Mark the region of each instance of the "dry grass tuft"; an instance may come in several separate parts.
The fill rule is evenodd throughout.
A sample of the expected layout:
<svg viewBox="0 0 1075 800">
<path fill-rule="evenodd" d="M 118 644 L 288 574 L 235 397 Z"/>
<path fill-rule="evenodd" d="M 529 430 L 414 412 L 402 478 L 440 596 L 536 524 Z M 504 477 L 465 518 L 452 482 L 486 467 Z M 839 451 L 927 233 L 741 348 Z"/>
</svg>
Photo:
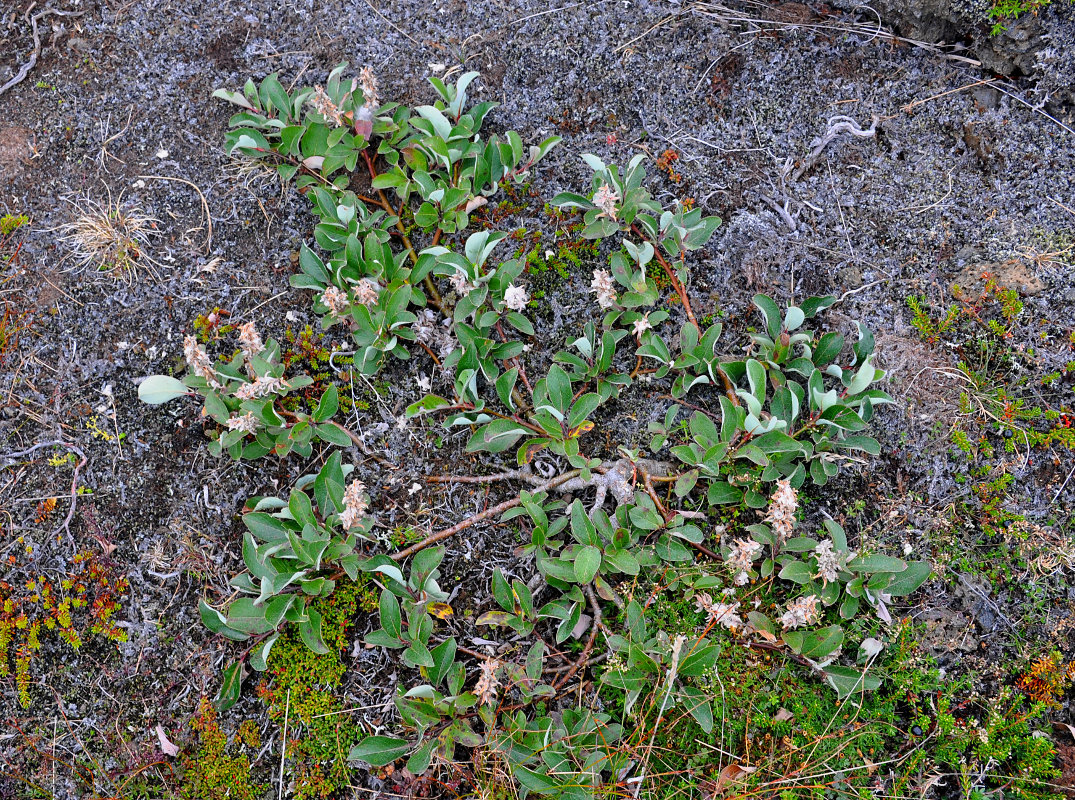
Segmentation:
<svg viewBox="0 0 1075 800">
<path fill-rule="evenodd" d="M 69 250 L 68 258 L 74 262 L 76 271 L 91 270 L 98 273 L 105 273 L 114 278 L 129 283 L 139 269 L 146 269 L 156 277 L 154 266 L 160 266 L 146 252 L 150 239 L 159 235 L 156 219 L 145 214 L 138 207 L 124 207 L 121 194 L 114 202 L 110 192 L 104 203 L 88 198 L 69 201 L 76 215 L 73 221 L 59 226 L 60 240 Z"/>
</svg>

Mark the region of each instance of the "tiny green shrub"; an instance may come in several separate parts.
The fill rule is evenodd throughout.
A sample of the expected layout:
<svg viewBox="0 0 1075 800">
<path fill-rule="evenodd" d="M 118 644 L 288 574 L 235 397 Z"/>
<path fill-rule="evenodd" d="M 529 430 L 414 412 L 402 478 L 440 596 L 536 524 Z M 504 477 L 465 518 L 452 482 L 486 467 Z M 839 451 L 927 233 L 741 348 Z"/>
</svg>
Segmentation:
<svg viewBox="0 0 1075 800">
<path fill-rule="evenodd" d="M 260 800 L 268 787 L 251 781 L 251 764 L 248 754 L 230 755 L 227 737 L 218 724 L 216 708 L 204 697 L 191 724 L 198 735 L 197 751 L 194 755 L 185 759 L 180 793 L 184 800 L 217 800 L 223 796 L 237 800 Z"/>
<path fill-rule="evenodd" d="M 561 193 L 551 205 L 582 216 L 577 235 L 591 253 L 608 252 L 608 269 L 593 268 L 590 290 L 600 313 L 541 365 L 527 350 L 534 336 L 526 257 L 499 258 L 507 233 L 486 227 L 467 234 L 471 215 L 508 180 L 520 181 L 558 139 L 525 149 L 516 133 L 482 142 L 479 130 L 491 104 L 464 109 L 471 72 L 451 86 L 432 80 L 439 101 L 412 109 L 379 103 L 371 74 L 347 82 L 340 67 L 324 86 L 287 93 L 274 76 L 220 96 L 241 107 L 226 138 L 229 152 L 268 163 L 315 203 L 317 249 L 303 245 L 293 287 L 310 290 L 323 327 L 343 326 L 356 350 L 327 353 L 328 368 L 340 355 L 356 373 L 376 374 L 389 356 L 408 360 L 414 342 L 451 378 L 446 396 L 429 393 L 406 407 L 404 418 L 468 429 L 467 453 L 512 454 L 517 467 L 493 478 L 526 486 L 510 500 L 395 553 L 360 554 L 359 543 L 378 548 L 367 496 L 334 449 L 317 474 L 300 477 L 287 497 L 251 497 L 242 516 L 244 572 L 231 581 L 240 596 L 221 610 L 201 601 L 202 620 L 210 630 L 247 648 L 226 670 L 218 700 L 224 708 L 238 699 L 246 664 L 267 675 L 261 689 L 276 719 L 293 713 L 306 732 L 289 750 L 300 797 L 326 797 L 349 782 L 350 762 L 380 768 L 402 759 L 416 777 L 468 750 L 499 765 L 519 789 L 550 797 L 584 798 L 647 779 L 647 762 L 659 734 L 664 747 L 680 747 L 693 726 L 710 736 L 732 707 L 712 689 L 732 648 L 780 661 L 789 673 L 786 687 L 823 694 L 817 709 L 800 710 L 817 730 L 822 711 L 875 701 L 884 684 L 875 667 L 888 641 L 878 622 L 894 623 L 888 606 L 926 581 L 930 567 L 851 546 L 842 527 L 829 519 L 820 538 L 795 535 L 799 488 L 828 483 L 852 453 L 879 454 L 879 445 L 864 432 L 889 395 L 877 389 L 873 334 L 860 324 L 856 342 L 816 326 L 836 299 L 819 296 L 785 308 L 763 294 L 752 299 L 759 324 L 745 358 L 726 357 L 721 322 L 698 323 L 690 299 L 691 259 L 710 242 L 721 221 L 684 202 L 665 207 L 646 189 L 642 155 L 622 167 L 585 155 L 593 174 L 586 194 Z M 305 370 L 247 323 L 238 328 L 238 349 L 213 358 L 194 336 L 186 341 L 187 377 L 151 376 L 138 389 L 150 404 L 195 395 L 216 426 L 209 452 L 238 459 L 313 455 L 314 443 L 343 448 L 362 441 L 339 423 L 339 388 L 322 373 L 326 354 Z M 483 519 L 517 526 L 544 586 L 540 589 L 493 570 L 490 607 L 475 620 L 490 636 L 513 636 L 515 649 L 490 658 L 469 650 L 438 622 L 450 611 L 439 577 L 446 549 L 434 543 Z M 376 627 L 364 644 L 394 650 L 406 673 L 394 700 L 400 735 L 359 736 L 358 726 L 336 714 L 343 630 L 365 580 L 380 586 Z M 650 427 L 649 457 L 612 434 L 604 451 L 593 444 L 603 410 L 643 383 L 663 382 L 672 397 Z M 696 604 L 665 629 L 661 613 L 621 588 L 660 572 Z M 564 695 L 599 647 L 609 662 L 598 677 L 604 707 Z M 567 469 L 544 480 L 532 468 L 537 453 L 558 457 Z M 740 537 L 717 541 L 709 517 L 735 521 Z M 376 197 L 352 192 L 352 172 L 364 170 Z M 561 499 L 560 492 L 594 491 L 592 504 Z M 576 660 L 557 666 L 546 637 Z M 628 723 L 634 713 L 647 723 L 648 741 Z M 754 604 L 754 585 L 765 585 L 765 605 Z M 325 388 L 295 396 L 318 380 Z"/>
</svg>

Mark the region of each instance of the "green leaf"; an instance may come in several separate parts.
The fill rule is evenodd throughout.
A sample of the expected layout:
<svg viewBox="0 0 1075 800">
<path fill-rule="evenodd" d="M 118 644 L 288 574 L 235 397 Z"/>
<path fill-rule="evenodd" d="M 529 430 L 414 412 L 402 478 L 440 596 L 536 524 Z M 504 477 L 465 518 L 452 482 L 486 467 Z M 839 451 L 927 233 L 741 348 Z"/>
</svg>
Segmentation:
<svg viewBox="0 0 1075 800">
<path fill-rule="evenodd" d="M 317 521 L 312 508 L 312 504 L 309 497 L 302 490 L 293 490 L 291 493 L 288 506 L 293 518 L 302 526 L 311 525 L 316 526 Z"/>
<path fill-rule="evenodd" d="M 317 407 L 311 417 L 312 421 L 317 422 L 323 422 L 332 418 L 337 412 L 339 405 L 337 388 L 334 384 L 330 384 L 323 394 Z"/>
<path fill-rule="evenodd" d="M 586 196 L 574 193 L 563 192 L 556 195 L 550 202 L 551 205 L 561 208 L 577 208 L 585 210 L 591 209 L 595 207 L 592 201 Z"/>
<path fill-rule="evenodd" d="M 279 637 L 280 633 L 277 633 L 259 643 L 250 653 L 250 662 L 251 666 L 255 671 L 264 672 L 267 668 L 267 660 L 272 647 Z"/>
<path fill-rule="evenodd" d="M 282 520 L 261 511 L 257 511 L 243 515 L 243 523 L 248 531 L 263 542 L 271 543 L 287 541 L 287 527 Z"/>
<path fill-rule="evenodd" d="M 859 339 L 852 348 L 856 358 L 856 366 L 861 365 L 873 353 L 875 345 L 875 338 L 871 331 L 860 322 L 858 322 Z"/>
<path fill-rule="evenodd" d="M 353 747 L 348 756 L 348 761 L 363 761 L 375 767 L 383 767 L 393 762 L 407 753 L 411 748 L 411 744 L 405 740 L 384 736 L 368 736 Z"/>
<path fill-rule="evenodd" d="M 846 620 L 853 618 L 858 611 L 860 606 L 860 598 L 849 596 L 845 596 L 839 611 L 841 618 Z"/>
<path fill-rule="evenodd" d="M 392 563 L 385 563 L 368 566 L 369 562 L 366 562 L 367 566 L 363 566 L 364 571 L 377 572 L 383 574 L 392 580 L 400 584 L 405 584 L 406 581 L 399 567 Z M 383 556 L 387 561 L 387 557 Z"/>
<path fill-rule="evenodd" d="M 680 691 L 681 702 L 707 735 L 712 732 L 714 725 L 714 719 L 712 707 L 709 698 L 704 692 L 692 686 L 684 686 Z"/>
<path fill-rule="evenodd" d="M 437 739 L 430 739 L 417 748 L 408 760 L 405 768 L 414 775 L 419 776 L 423 774 L 429 767 L 434 749 L 437 743 Z"/>
<path fill-rule="evenodd" d="M 674 485 L 674 492 L 676 496 L 681 498 L 689 494 L 693 489 L 698 481 L 699 473 L 697 468 L 679 476 Z"/>
<path fill-rule="evenodd" d="M 807 537 L 796 537 L 786 541 L 782 548 L 784 551 L 793 552 L 807 552 L 813 550 L 818 544 L 817 540 Z"/>
<path fill-rule="evenodd" d="M 873 366 L 869 357 L 867 357 L 858 369 L 847 388 L 845 393 L 850 397 L 856 395 L 864 391 L 874 379 L 877 370 Z"/>
<path fill-rule="evenodd" d="M 520 437 L 528 433 L 527 429 L 510 420 L 496 419 L 479 428 L 471 437 L 466 446 L 467 452 L 486 451 L 494 453 L 498 453 L 508 449 L 516 443 Z"/>
<path fill-rule="evenodd" d="M 846 551 L 848 547 L 847 542 L 846 535 L 842 527 L 832 519 L 824 519 L 823 524 L 833 541 L 836 551 Z"/>
<path fill-rule="evenodd" d="M 143 380 L 138 389 L 138 399 L 149 405 L 158 405 L 179 397 L 192 394 L 192 390 L 180 381 L 172 377 L 164 375 L 152 375 Z"/>
<path fill-rule="evenodd" d="M 600 568 L 602 561 L 602 551 L 597 547 L 591 545 L 581 548 L 575 557 L 574 564 L 574 573 L 578 582 L 584 585 L 590 583 Z"/>
<path fill-rule="evenodd" d="M 822 310 L 826 309 L 833 305 L 836 301 L 836 296 L 811 297 L 806 299 L 801 303 L 800 307 L 803 311 L 807 319 L 811 319 Z"/>
<path fill-rule="evenodd" d="M 514 777 L 527 789 L 538 794 L 549 794 L 557 791 L 562 788 L 561 784 L 551 779 L 546 775 L 529 769 L 520 765 L 514 767 L 513 772 Z"/>
<path fill-rule="evenodd" d="M 284 616 L 298 596 L 290 594 L 273 598 L 266 606 L 265 618 L 267 623 L 271 629 L 275 629 L 283 619 Z"/>
<path fill-rule="evenodd" d="M 291 105 L 289 96 L 274 72 L 264 79 L 260 87 L 260 92 L 263 104 L 275 108 L 282 117 L 286 118 L 290 116 Z"/>
<path fill-rule="evenodd" d="M 824 334 L 820 339 L 812 354 L 812 361 L 817 368 L 822 368 L 833 362 L 839 356 L 844 344 L 844 338 L 840 333 L 830 332 Z"/>
<path fill-rule="evenodd" d="M 241 685 L 243 677 L 244 667 L 243 662 L 237 660 L 223 671 L 223 681 L 214 701 L 219 710 L 224 711 L 235 705 L 241 694 Z"/>
<path fill-rule="evenodd" d="M 694 677 L 702 675 L 714 666 L 721 651 L 719 646 L 706 644 L 704 638 L 698 644 L 693 651 L 689 653 L 682 659 L 678 674 L 689 677 Z"/>
<path fill-rule="evenodd" d="M 789 332 L 797 329 L 802 325 L 805 320 L 805 313 L 798 307 L 793 306 L 788 308 L 784 319 L 783 328 Z"/>
<path fill-rule="evenodd" d="M 610 550 L 604 554 L 603 565 L 608 567 L 618 572 L 630 575 L 638 575 L 641 570 L 641 566 L 635 555 L 628 549 L 616 551 Z"/>
<path fill-rule="evenodd" d="M 435 667 L 435 662 L 433 656 L 425 645 L 415 640 L 403 653 L 403 659 L 412 665 L 418 667 Z"/>
<path fill-rule="evenodd" d="M 498 396 L 503 404 L 508 408 L 515 411 L 515 405 L 512 395 L 519 373 L 519 367 L 513 367 L 498 377 L 495 383 L 495 388 Z"/>
<path fill-rule="evenodd" d="M 423 202 L 415 213 L 414 217 L 415 221 L 421 228 L 426 229 L 432 228 L 437 222 L 439 218 L 437 210 L 429 201 Z"/>
<path fill-rule="evenodd" d="M 349 435 L 334 424 L 330 423 L 313 426 L 312 430 L 318 438 L 330 444 L 342 447 L 347 447 L 353 444 Z"/>
<path fill-rule="evenodd" d="M 225 616 L 215 609 L 210 606 L 204 599 L 199 599 L 199 611 L 202 622 L 212 633 L 220 633 L 227 625 L 227 620 Z"/>
<path fill-rule="evenodd" d="M 531 680 L 536 680 L 540 679 L 542 671 L 544 650 L 544 641 L 538 640 L 530 648 L 527 656 L 525 670 L 527 677 Z"/>
<path fill-rule="evenodd" d="M 308 619 L 304 622 L 300 622 L 298 628 L 301 639 L 312 652 L 323 655 L 331 651 L 324 642 L 322 637 L 321 628 L 322 619 L 320 613 L 312 608 L 307 608 Z"/>
<path fill-rule="evenodd" d="M 446 550 L 443 546 L 422 549 L 414 558 L 410 566 L 411 576 L 410 582 L 411 588 L 419 591 L 424 590 L 427 578 L 434 572 L 443 560 Z"/>
<path fill-rule="evenodd" d="M 877 441 L 871 437 L 860 435 L 849 435 L 841 439 L 831 441 L 832 447 L 836 449 L 853 449 L 860 450 L 869 454 L 876 456 L 880 454 L 880 447 Z"/>
<path fill-rule="evenodd" d="M 884 572 L 899 573 L 904 571 L 907 567 L 907 563 L 901 559 L 879 554 L 874 554 L 853 559 L 847 565 L 849 569 L 856 572 L 871 573 Z"/>
<path fill-rule="evenodd" d="M 507 322 L 513 327 L 525 335 L 531 336 L 535 335 L 535 330 L 531 322 L 524 316 L 517 312 L 509 312 L 506 316 Z"/>
<path fill-rule="evenodd" d="M 251 598 L 242 597 L 235 600 L 228 609 L 228 627 L 241 632 L 253 635 L 257 635 L 269 632 L 274 627 L 267 622 L 265 607 L 256 606 Z"/>
<path fill-rule="evenodd" d="M 380 622 L 383 629 L 391 636 L 397 639 L 401 637 L 402 629 L 402 620 L 400 606 L 395 596 L 387 589 L 383 589 L 380 597 L 379 608 Z"/>
<path fill-rule="evenodd" d="M 919 588 L 932 573 L 928 562 L 917 561 L 908 563 L 907 568 L 901 572 L 896 573 L 884 591 L 893 597 L 909 595 Z"/>
<path fill-rule="evenodd" d="M 766 395 L 766 372 L 764 366 L 756 360 L 752 359 L 748 359 L 746 363 L 746 368 L 748 380 L 750 385 L 751 393 L 760 403 L 764 404 Z"/>
<path fill-rule="evenodd" d="M 434 395 L 426 395 L 425 397 L 407 407 L 405 415 L 409 418 L 435 411 L 442 408 L 450 407 L 453 403 L 445 398 Z"/>
<path fill-rule="evenodd" d="M 425 671 L 431 683 L 435 686 L 440 685 L 448 673 L 454 662 L 457 649 L 456 639 L 450 637 L 441 644 L 433 649 L 431 653 L 434 661 L 434 666 Z"/>
<path fill-rule="evenodd" d="M 801 585 L 811 581 L 813 576 L 809 567 L 803 562 L 797 561 L 791 561 L 780 570 L 779 577 L 782 579 L 789 580 Z"/>
<path fill-rule="evenodd" d="M 566 372 L 560 367 L 554 364 L 550 369 L 546 381 L 546 389 L 550 401 L 555 408 L 565 415 L 571 403 L 572 395 L 571 382 Z"/>
<path fill-rule="evenodd" d="M 826 680 L 837 693 L 840 698 L 845 698 L 853 694 L 857 694 L 866 691 L 873 691 L 881 687 L 881 680 L 874 676 L 866 674 L 854 668 L 838 666 L 829 666 L 824 671 Z"/>
<path fill-rule="evenodd" d="M 581 500 L 577 500 L 572 503 L 570 511 L 571 532 L 574 539 L 581 545 L 599 545 L 601 541 L 594 525 L 587 514 Z"/>
<path fill-rule="evenodd" d="M 743 496 L 742 490 L 733 486 L 726 481 L 721 481 L 717 480 L 710 483 L 707 494 L 707 500 L 710 505 L 718 505 L 738 503 L 742 502 Z"/>
<path fill-rule="evenodd" d="M 227 90 L 221 88 L 213 91 L 211 97 L 224 100 L 240 106 L 252 111 L 257 110 L 253 104 L 240 92 Z"/>
<path fill-rule="evenodd" d="M 837 651 L 843 643 L 844 635 L 843 629 L 839 625 L 834 625 L 806 634 L 803 639 L 800 654 L 808 658 L 818 660 L 823 659 Z"/>
<path fill-rule="evenodd" d="M 601 399 L 599 395 L 595 393 L 586 393 L 579 397 L 572 406 L 568 418 L 568 426 L 573 429 L 577 427 L 589 417 L 597 408 L 601 403 Z"/>
<path fill-rule="evenodd" d="M 783 319 L 779 308 L 775 302 L 770 298 L 762 294 L 758 294 L 753 297 L 753 304 L 759 308 L 766 322 L 766 328 L 770 339 L 776 340 L 781 331 Z"/>
</svg>

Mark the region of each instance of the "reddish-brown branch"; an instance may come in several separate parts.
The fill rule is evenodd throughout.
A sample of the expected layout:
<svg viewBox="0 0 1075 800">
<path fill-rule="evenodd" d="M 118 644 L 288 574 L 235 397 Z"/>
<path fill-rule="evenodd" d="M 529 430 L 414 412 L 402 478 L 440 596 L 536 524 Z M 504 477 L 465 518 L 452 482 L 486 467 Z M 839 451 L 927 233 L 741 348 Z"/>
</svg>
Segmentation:
<svg viewBox="0 0 1075 800">
<path fill-rule="evenodd" d="M 527 378 L 524 367 L 519 356 L 505 361 L 506 364 L 511 364 L 519 368 L 519 375 L 530 392 L 533 394 L 533 389 Z M 512 387 L 512 397 L 518 407 L 522 409 L 526 409 L 528 405 L 523 397 L 516 387 Z M 494 325 L 502 341 L 507 343 L 507 337 L 503 329 L 502 322 L 498 319 Z"/>
<path fill-rule="evenodd" d="M 430 347 L 423 342 L 418 341 L 418 344 L 424 349 L 434 362 L 435 364 L 439 366 L 441 362 L 437 355 L 432 351 Z"/>
<path fill-rule="evenodd" d="M 423 540 L 391 556 L 394 561 L 400 561 L 433 544 L 449 537 L 477 523 L 498 515 L 521 504 L 521 498 L 517 497 L 487 509 L 446 529 L 435 533 Z M 535 489 L 535 491 L 546 491 L 570 480 L 579 474 L 579 470 L 571 470 L 550 480 Z"/>
<path fill-rule="evenodd" d="M 377 194 L 379 199 L 378 204 L 388 213 L 396 216 L 396 225 L 402 241 L 413 264 L 417 264 L 418 258 L 417 252 L 413 246 L 402 222 L 402 204 L 399 214 L 390 204 L 383 190 L 378 189 Z M 438 291 L 428 275 L 424 278 L 424 284 L 430 296 L 430 300 L 444 316 L 449 316 Z M 367 149 L 362 149 L 362 154 L 372 181 L 376 179 L 378 173 Z M 434 244 L 438 241 L 435 233 Z"/>
<path fill-rule="evenodd" d="M 654 246 L 654 253 L 658 262 L 666 274 L 679 296 L 689 320 L 700 333 L 701 329 L 695 317 L 686 291 L 676 275 L 674 270 L 659 249 L 659 243 L 651 242 Z M 645 241 L 650 241 L 637 226 L 632 224 L 631 229 L 635 234 Z"/>
<path fill-rule="evenodd" d="M 559 691 L 586 665 L 596 640 L 599 630 L 602 626 L 602 613 L 591 588 L 587 585 L 584 589 L 594 615 L 591 625 L 590 635 L 578 659 L 554 685 L 554 689 Z"/>
</svg>

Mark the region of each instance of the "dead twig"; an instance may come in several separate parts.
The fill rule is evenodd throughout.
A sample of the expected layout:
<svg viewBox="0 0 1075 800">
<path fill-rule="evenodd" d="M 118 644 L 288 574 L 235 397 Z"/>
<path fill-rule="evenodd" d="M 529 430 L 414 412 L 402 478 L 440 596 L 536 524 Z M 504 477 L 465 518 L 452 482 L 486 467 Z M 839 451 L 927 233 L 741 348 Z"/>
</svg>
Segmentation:
<svg viewBox="0 0 1075 800">
<path fill-rule="evenodd" d="M 880 119 L 876 114 L 872 118 L 871 126 L 865 130 L 860 128 L 855 120 L 845 115 L 838 115 L 828 120 L 828 127 L 824 134 L 815 141 L 813 149 L 797 170 L 791 175 L 792 181 L 797 181 L 816 164 L 825 148 L 838 136 L 845 133 L 860 138 L 872 138 L 876 136 L 876 127 Z"/>
<path fill-rule="evenodd" d="M 983 85 L 993 84 L 999 79 L 984 79 L 924 98 L 909 103 L 901 107 L 901 111 L 908 113 L 917 106 L 931 101 L 936 99 Z"/>
<path fill-rule="evenodd" d="M 1061 122 L 1053 116 L 1044 111 L 1043 109 L 1028 102 L 1017 95 L 997 85 L 993 87 L 998 91 L 1014 100 L 1027 108 L 1049 120 L 1071 135 L 1075 136 L 1075 130 L 1074 130 Z"/>
<path fill-rule="evenodd" d="M 517 497 L 487 509 L 448 528 L 430 535 L 425 539 L 391 556 L 393 561 L 401 561 L 419 551 L 437 542 L 447 538 L 477 523 L 500 514 L 521 504 L 521 498 Z M 571 470 L 546 482 L 537 487 L 536 491 L 547 491 L 569 481 L 579 474 L 579 470 Z"/>
<path fill-rule="evenodd" d="M 1073 216 L 1075 216 L 1075 210 L 1056 199 L 1052 197 L 1047 196 L 1049 200 L 1050 200 L 1057 205 L 1069 213 Z"/>
<path fill-rule="evenodd" d="M 12 78 L 0 88 L 0 96 L 24 80 L 36 64 L 41 52 L 41 43 L 37 23 L 45 17 L 50 15 L 76 17 L 81 16 L 86 12 L 59 11 L 51 8 L 47 8 L 31 17 L 30 21 L 34 45 L 33 50 L 29 58 Z"/>
<path fill-rule="evenodd" d="M 348 436 L 356 447 L 365 455 L 385 467 L 394 470 L 400 469 L 398 465 L 394 464 L 378 454 L 372 451 L 359 436 L 343 425 L 330 419 L 327 424 L 333 425 Z"/>
<path fill-rule="evenodd" d="M 393 23 L 378 10 L 369 0 L 365 0 L 368 7 L 382 20 L 388 25 L 415 45 L 421 47 L 421 43 L 419 42 L 399 27 Z"/>
<path fill-rule="evenodd" d="M 598 603 L 589 585 L 583 587 L 589 601 L 593 615 L 590 634 L 581 654 L 576 661 L 560 679 L 554 684 L 554 688 L 559 692 L 587 663 L 599 630 L 602 626 L 603 617 Z"/>
<path fill-rule="evenodd" d="M 194 189 L 197 193 L 201 201 L 203 211 L 205 215 L 207 224 L 207 232 L 205 246 L 205 251 L 207 255 L 211 252 L 212 237 L 213 233 L 212 220 L 208 203 L 204 195 L 198 186 L 188 180 L 176 177 L 155 175 L 140 175 L 139 178 L 156 180 L 173 181 L 184 184 Z"/>
</svg>

